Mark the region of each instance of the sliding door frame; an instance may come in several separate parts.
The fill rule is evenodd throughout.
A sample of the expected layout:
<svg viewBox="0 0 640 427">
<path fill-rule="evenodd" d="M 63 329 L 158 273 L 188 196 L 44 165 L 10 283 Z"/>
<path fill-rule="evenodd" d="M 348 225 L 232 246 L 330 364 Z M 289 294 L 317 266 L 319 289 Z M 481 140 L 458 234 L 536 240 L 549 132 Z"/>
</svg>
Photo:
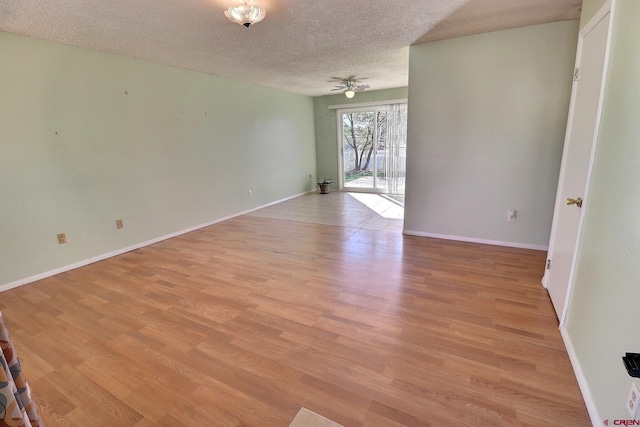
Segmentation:
<svg viewBox="0 0 640 427">
<path fill-rule="evenodd" d="M 377 113 L 381 106 L 391 106 L 394 104 L 408 104 L 408 99 L 396 99 L 390 100 L 362 103 L 357 103 L 346 105 L 333 105 L 328 108 L 336 111 L 337 140 L 338 164 L 338 182 L 340 191 L 344 191 L 345 187 L 344 176 L 344 148 L 342 114 L 350 112 L 359 112 L 374 111 L 376 115 L 374 119 L 377 123 Z M 377 193 L 384 194 L 384 191 L 373 188 L 367 189 L 349 188 L 348 191 L 358 192 Z M 376 142 L 377 135 L 374 135 L 374 145 Z M 376 176 L 374 176 L 374 188 L 375 185 Z M 374 157 L 374 164 L 378 163 Z M 377 147 L 373 150 L 377 153 Z"/>
</svg>

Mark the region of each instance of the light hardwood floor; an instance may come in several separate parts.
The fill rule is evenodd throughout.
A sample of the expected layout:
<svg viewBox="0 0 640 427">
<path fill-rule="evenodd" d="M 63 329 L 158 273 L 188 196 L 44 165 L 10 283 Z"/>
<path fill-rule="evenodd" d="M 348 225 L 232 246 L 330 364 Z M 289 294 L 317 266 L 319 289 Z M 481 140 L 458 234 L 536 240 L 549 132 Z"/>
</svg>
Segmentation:
<svg viewBox="0 0 640 427">
<path fill-rule="evenodd" d="M 287 426 L 302 406 L 346 426 L 588 426 L 590 422 L 557 327 L 557 320 L 546 292 L 540 285 L 545 254 L 540 252 L 405 236 L 399 233 L 300 222 L 246 215 L 135 251 L 0 294 L 0 304 L 46 426 Z"/>
</svg>

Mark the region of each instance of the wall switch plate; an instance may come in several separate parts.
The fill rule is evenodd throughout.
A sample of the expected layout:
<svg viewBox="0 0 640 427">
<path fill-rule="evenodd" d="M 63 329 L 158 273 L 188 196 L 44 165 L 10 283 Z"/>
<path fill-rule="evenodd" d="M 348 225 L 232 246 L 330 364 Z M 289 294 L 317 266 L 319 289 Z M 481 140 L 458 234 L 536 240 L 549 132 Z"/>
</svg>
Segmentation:
<svg viewBox="0 0 640 427">
<path fill-rule="evenodd" d="M 123 220 L 121 219 L 117 219 L 116 221 L 116 225 L 117 229 L 121 229 L 124 228 Z"/>
<path fill-rule="evenodd" d="M 67 243 L 66 233 L 60 233 L 58 234 L 57 235 L 58 242 L 59 244 L 63 244 Z"/>
<path fill-rule="evenodd" d="M 640 406 L 640 392 L 636 384 L 633 382 L 631 388 L 627 402 L 627 408 L 633 420 L 637 418 Z"/>
<path fill-rule="evenodd" d="M 517 216 L 517 210 L 513 209 L 511 209 L 508 211 L 508 215 L 507 220 L 510 222 L 512 222 L 516 220 Z"/>
<path fill-rule="evenodd" d="M 252 197 L 253 196 L 253 192 L 252 190 L 248 190 L 248 197 Z"/>
</svg>

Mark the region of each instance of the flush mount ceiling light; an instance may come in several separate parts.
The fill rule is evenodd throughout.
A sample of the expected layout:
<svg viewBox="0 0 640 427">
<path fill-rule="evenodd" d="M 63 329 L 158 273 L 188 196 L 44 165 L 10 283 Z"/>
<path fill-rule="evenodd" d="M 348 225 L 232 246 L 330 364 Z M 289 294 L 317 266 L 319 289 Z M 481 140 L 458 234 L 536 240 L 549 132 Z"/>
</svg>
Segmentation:
<svg viewBox="0 0 640 427">
<path fill-rule="evenodd" d="M 265 17 L 266 13 L 265 9 L 255 4 L 250 5 L 251 2 L 247 0 L 240 0 L 241 5 L 234 7 L 229 7 L 224 13 L 227 18 L 231 21 L 247 27 L 247 28 L 260 21 Z"/>
</svg>

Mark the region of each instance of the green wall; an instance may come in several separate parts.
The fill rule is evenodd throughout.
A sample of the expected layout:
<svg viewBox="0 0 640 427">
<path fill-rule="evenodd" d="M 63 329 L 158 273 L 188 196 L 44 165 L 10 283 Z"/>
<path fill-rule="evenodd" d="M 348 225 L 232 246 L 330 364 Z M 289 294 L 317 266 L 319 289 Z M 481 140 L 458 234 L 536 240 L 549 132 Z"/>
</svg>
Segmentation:
<svg viewBox="0 0 640 427">
<path fill-rule="evenodd" d="M 583 225 L 573 286 L 568 308 L 565 332 L 577 360 L 599 418 L 594 420 L 594 425 L 601 425 L 602 420 L 630 419 L 625 405 L 633 380 L 640 386 L 640 380 L 628 376 L 621 359 L 625 352 L 640 352 L 640 177 L 640 54 L 640 0 L 618 0 L 613 18 L 610 60 L 600 128 Z"/>
<path fill-rule="evenodd" d="M 0 285 L 7 285 L 204 224 L 314 189 L 316 165 L 312 98 L 170 67 L 0 32 L 0 224 L 3 242 L 0 248 Z M 55 234 L 66 231 L 69 243 L 59 246 Z M 116 230 L 115 219 L 124 219 L 125 229 Z"/>
<path fill-rule="evenodd" d="M 343 94 L 323 96 L 314 98 L 314 102 L 316 137 L 316 145 L 317 173 L 319 178 L 331 178 L 333 181 L 332 187 L 338 188 L 338 169 L 339 163 L 337 137 L 337 118 L 335 109 L 329 109 L 329 106 L 340 105 L 346 106 L 362 103 L 392 100 L 403 99 L 407 99 L 407 87 L 401 88 L 373 91 L 367 91 L 356 94 L 354 98 L 348 100 Z"/>
<path fill-rule="evenodd" d="M 412 46 L 410 52 L 405 233 L 542 249 L 548 245 L 567 118 L 578 33 L 578 21 L 574 20 L 464 37 Z M 517 221 L 508 223 L 507 217 L 510 208 L 518 211 Z"/>
</svg>

